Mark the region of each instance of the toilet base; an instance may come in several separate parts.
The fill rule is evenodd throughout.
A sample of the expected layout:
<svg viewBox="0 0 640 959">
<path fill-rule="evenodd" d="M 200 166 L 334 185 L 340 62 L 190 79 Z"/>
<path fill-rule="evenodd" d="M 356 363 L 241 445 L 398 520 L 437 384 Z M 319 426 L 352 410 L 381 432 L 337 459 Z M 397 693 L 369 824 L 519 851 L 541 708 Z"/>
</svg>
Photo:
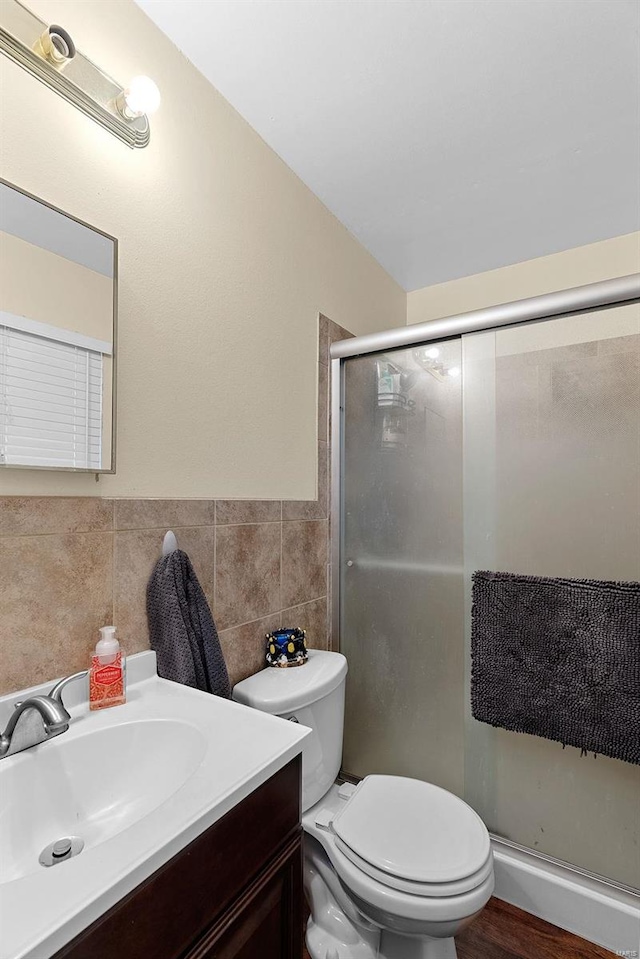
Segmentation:
<svg viewBox="0 0 640 959">
<path fill-rule="evenodd" d="M 381 937 L 378 959 L 457 959 L 456 945 L 453 938 L 439 939 L 403 936 L 383 930 Z"/>
<path fill-rule="evenodd" d="M 344 931 L 337 927 L 333 930 L 329 930 L 325 926 L 317 925 L 310 916 L 308 921 L 305 939 L 306 946 L 311 959 L 379 959 L 380 954 L 377 948 L 363 941 L 357 943 L 352 941 L 344 942 L 345 938 L 352 939 L 348 931 L 346 936 L 342 935 Z"/>
<path fill-rule="evenodd" d="M 305 858 L 304 879 L 305 895 L 311 911 L 306 930 L 306 945 L 311 959 L 379 959 L 380 930 L 358 914 L 354 907 L 349 903 L 323 849 L 307 837 L 305 841 Z M 309 855 L 312 846 L 315 850 L 315 855 Z"/>
<path fill-rule="evenodd" d="M 348 932 L 346 937 L 338 922 L 332 931 L 317 924 L 309 917 L 306 934 L 306 945 L 311 959 L 458 959 L 455 944 L 453 938 L 428 940 L 421 938 L 400 936 L 396 934 L 383 932 L 377 947 L 370 942 L 362 941 L 356 944 Z M 345 942 L 345 938 L 351 941 Z"/>
<path fill-rule="evenodd" d="M 311 959 L 458 959 L 453 937 L 433 938 L 429 936 L 409 936 L 381 928 L 364 917 L 348 897 L 332 867 L 325 851 L 316 840 L 306 835 L 304 878 L 305 894 L 311 910 L 306 932 L 306 943 Z"/>
</svg>

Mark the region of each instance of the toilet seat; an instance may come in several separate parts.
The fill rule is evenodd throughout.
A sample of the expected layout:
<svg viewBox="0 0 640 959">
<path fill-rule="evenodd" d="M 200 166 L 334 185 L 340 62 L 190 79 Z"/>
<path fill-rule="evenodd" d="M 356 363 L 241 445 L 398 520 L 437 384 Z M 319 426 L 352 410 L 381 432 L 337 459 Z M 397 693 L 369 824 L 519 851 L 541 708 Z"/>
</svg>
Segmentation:
<svg viewBox="0 0 640 959">
<path fill-rule="evenodd" d="M 359 869 L 367 875 L 390 888 L 419 897 L 447 897 L 459 895 L 473 890 L 484 882 L 493 873 L 493 859 L 490 852 L 481 868 L 465 879 L 447 883 L 419 883 L 386 873 L 378 869 L 357 855 L 335 835 L 334 840 L 336 848 Z"/>
<path fill-rule="evenodd" d="M 335 840 L 322 843 L 340 880 L 359 909 L 371 921 L 408 933 L 412 932 L 410 924 L 414 922 L 457 920 L 474 914 L 485 906 L 494 889 L 494 874 L 491 868 L 486 879 L 477 886 L 467 892 L 449 896 L 416 895 L 390 887 L 387 883 L 381 883 L 361 870 L 336 847 Z M 403 930 L 399 926 L 407 923 Z"/>
<path fill-rule="evenodd" d="M 455 896 L 471 890 L 482 884 L 492 871 L 492 859 L 488 832 L 483 822 L 469 806 L 456 796 L 432 784 L 403 777 L 373 775 L 365 778 L 333 819 L 332 826 L 336 848 L 365 874 L 389 887 L 418 896 Z"/>
<path fill-rule="evenodd" d="M 471 888 L 464 892 L 456 892 L 456 881 L 439 890 L 440 883 L 410 885 L 413 881 L 398 877 L 398 887 L 393 887 L 394 877 L 387 872 L 376 878 L 371 863 L 356 864 L 353 849 L 348 856 L 334 828 L 334 824 L 339 821 L 363 784 L 364 779 L 350 796 L 341 791 L 345 788 L 334 785 L 317 804 L 305 812 L 302 818 L 305 834 L 322 846 L 341 884 L 362 915 L 374 924 L 409 935 L 419 935 L 425 923 L 456 923 L 479 912 L 486 904 L 492 893 L 494 885 L 493 859 L 491 851 L 479 870 L 464 878 Z M 408 884 L 402 889 L 403 880 Z"/>
</svg>

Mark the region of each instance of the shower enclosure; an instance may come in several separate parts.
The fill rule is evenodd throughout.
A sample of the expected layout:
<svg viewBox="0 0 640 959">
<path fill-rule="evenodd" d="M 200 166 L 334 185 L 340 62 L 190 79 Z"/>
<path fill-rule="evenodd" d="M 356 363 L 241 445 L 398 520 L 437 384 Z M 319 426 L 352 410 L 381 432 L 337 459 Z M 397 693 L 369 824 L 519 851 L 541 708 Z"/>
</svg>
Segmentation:
<svg viewBox="0 0 640 959">
<path fill-rule="evenodd" d="M 349 663 L 343 768 L 346 774 L 392 773 L 429 780 L 461 796 L 477 810 L 495 837 L 626 886 L 637 887 L 640 879 L 640 767 L 562 746 L 557 743 L 475 722 L 470 713 L 470 581 L 476 568 L 538 575 L 640 581 L 640 297 L 640 275 L 335 344 L 332 350 L 334 515 L 341 516 L 333 535 L 334 628 Z"/>
</svg>

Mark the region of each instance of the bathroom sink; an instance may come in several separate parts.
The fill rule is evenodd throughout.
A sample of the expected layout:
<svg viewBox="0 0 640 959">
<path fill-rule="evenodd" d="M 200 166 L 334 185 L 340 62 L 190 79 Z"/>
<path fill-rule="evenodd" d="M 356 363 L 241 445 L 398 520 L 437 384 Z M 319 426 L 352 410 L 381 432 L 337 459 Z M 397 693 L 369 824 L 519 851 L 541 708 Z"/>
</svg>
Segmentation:
<svg viewBox="0 0 640 959">
<path fill-rule="evenodd" d="M 0 763 L 0 885 L 42 869 L 38 859 L 40 852 L 50 843 L 64 837 L 78 836 L 84 843 L 83 853 L 131 825 L 164 802 L 179 789 L 200 765 L 206 750 L 206 737 L 196 727 L 185 722 L 168 719 L 130 721 L 97 729 L 74 738 L 63 736 L 17 755 L 13 761 Z"/>
<path fill-rule="evenodd" d="M 300 753 L 310 731 L 305 727 L 157 677 L 155 653 L 145 652 L 127 658 L 127 704 L 91 712 L 80 683 L 65 690 L 65 704 L 72 718 L 67 732 L 0 761 L 0 959 L 45 959 L 58 951 Z M 83 842 L 72 846 L 73 855 L 46 867 L 39 859 L 56 841 L 75 837 Z M 48 692 L 54 678 L 47 684 L 0 698 L 0 728 L 4 727 L 17 699 Z"/>
</svg>

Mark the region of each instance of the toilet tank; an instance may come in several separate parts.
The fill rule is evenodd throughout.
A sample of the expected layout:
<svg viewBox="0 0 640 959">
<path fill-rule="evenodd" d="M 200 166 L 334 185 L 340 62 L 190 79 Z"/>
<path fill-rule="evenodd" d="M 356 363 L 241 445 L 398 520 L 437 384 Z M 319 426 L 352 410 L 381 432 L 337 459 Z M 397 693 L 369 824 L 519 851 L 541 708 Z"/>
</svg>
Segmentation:
<svg viewBox="0 0 640 959">
<path fill-rule="evenodd" d="M 345 685 L 347 662 L 344 656 L 338 653 L 311 649 L 307 663 L 301 666 L 291 667 L 268 667 L 236 685 L 233 691 L 233 699 L 238 702 L 304 725 L 312 729 L 312 735 L 303 743 L 302 762 L 302 807 L 303 813 L 323 797 L 335 780 L 341 766 L 343 735 Z"/>
</svg>

